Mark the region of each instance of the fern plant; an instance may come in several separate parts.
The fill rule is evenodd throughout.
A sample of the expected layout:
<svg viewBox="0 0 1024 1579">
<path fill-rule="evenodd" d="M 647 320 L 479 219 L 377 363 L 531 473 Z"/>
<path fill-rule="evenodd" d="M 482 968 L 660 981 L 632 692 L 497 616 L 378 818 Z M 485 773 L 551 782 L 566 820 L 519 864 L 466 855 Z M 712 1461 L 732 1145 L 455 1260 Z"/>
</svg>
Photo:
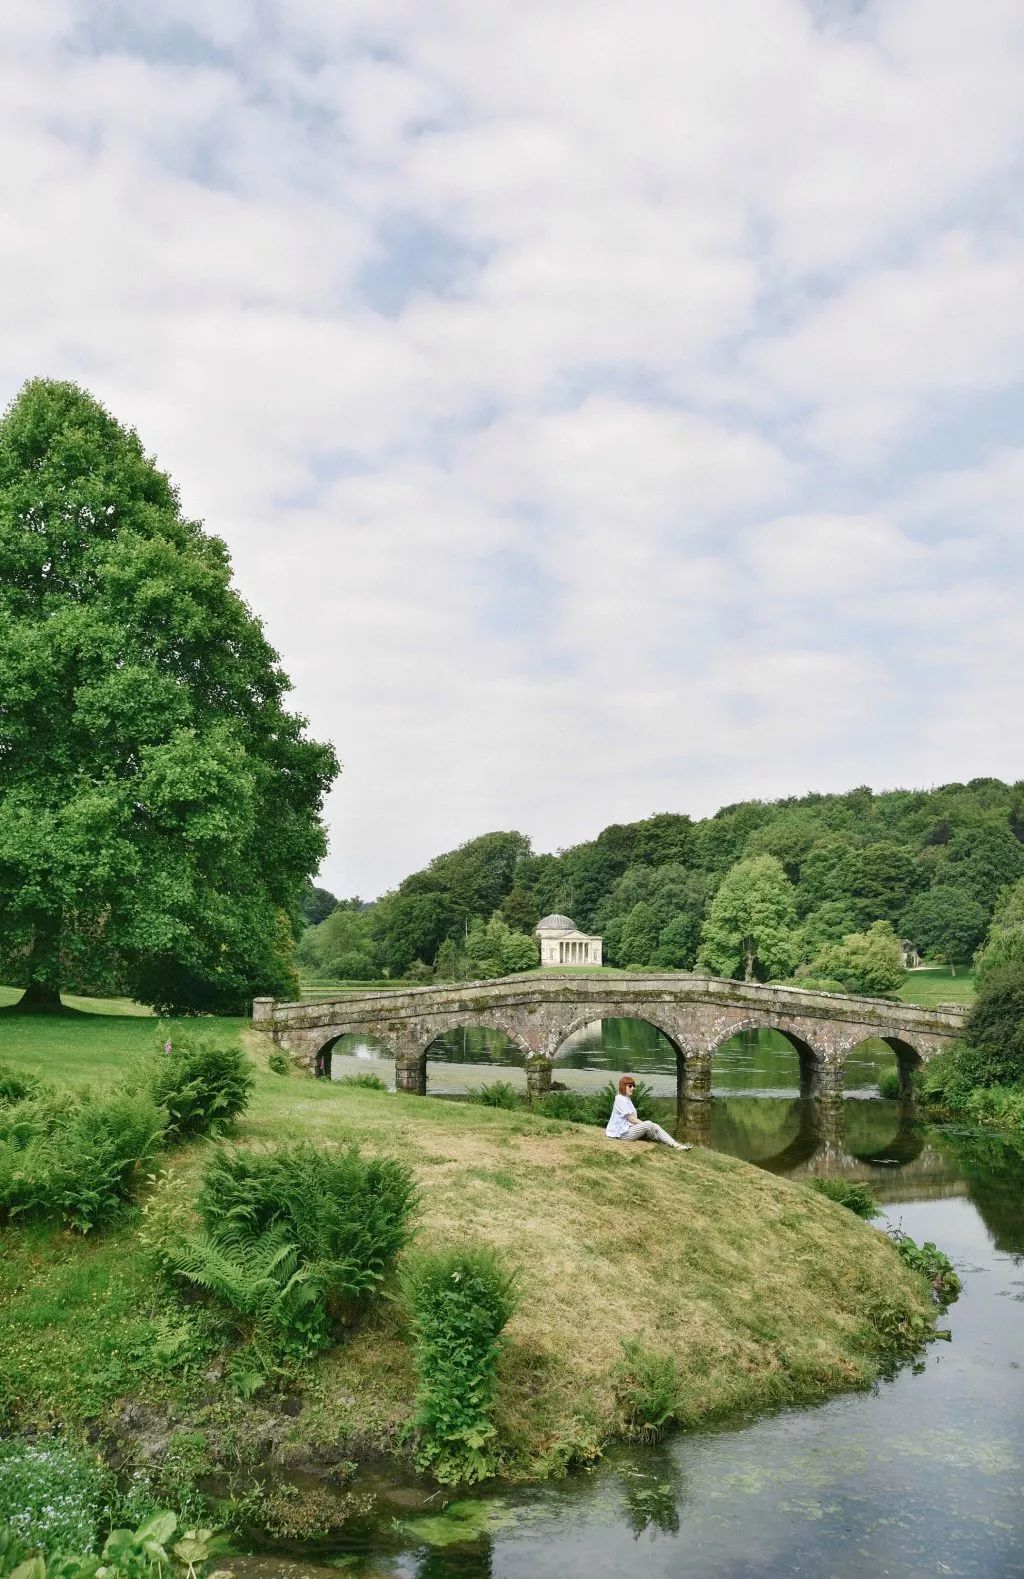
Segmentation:
<svg viewBox="0 0 1024 1579">
<path fill-rule="evenodd" d="M 253 1075 L 244 1051 L 238 1046 L 223 1046 L 206 1041 L 186 1039 L 176 1045 L 167 1040 L 151 1066 L 148 1084 L 153 1101 L 168 1112 L 166 1139 L 169 1144 L 176 1144 L 200 1135 L 221 1136 L 247 1106 L 254 1084 Z"/>
<path fill-rule="evenodd" d="M 364 1159 L 355 1147 L 329 1153 L 301 1144 L 272 1154 L 222 1150 L 209 1161 L 197 1203 L 202 1228 L 164 1256 L 175 1273 L 229 1306 L 262 1351 L 302 1356 L 328 1345 L 339 1323 L 352 1318 L 361 1304 L 377 1291 L 408 1238 L 415 1199 L 412 1175 L 406 1164 L 387 1159 Z"/>
</svg>

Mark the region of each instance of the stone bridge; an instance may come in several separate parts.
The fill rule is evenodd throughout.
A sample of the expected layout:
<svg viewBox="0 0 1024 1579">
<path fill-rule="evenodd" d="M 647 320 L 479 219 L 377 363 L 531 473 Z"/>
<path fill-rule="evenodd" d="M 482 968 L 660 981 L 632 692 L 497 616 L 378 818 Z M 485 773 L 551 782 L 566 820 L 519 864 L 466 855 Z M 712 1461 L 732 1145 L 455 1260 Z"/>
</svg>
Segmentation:
<svg viewBox="0 0 1024 1579">
<path fill-rule="evenodd" d="M 680 974 L 573 975 L 538 972 L 490 981 L 349 994 L 325 1002 L 283 1003 L 264 997 L 253 1002 L 253 1022 L 313 1075 L 328 1072 L 330 1051 L 339 1038 L 350 1033 L 378 1040 L 395 1056 L 397 1089 L 425 1094 L 429 1048 L 443 1034 L 464 1027 L 486 1027 L 503 1032 L 524 1057 L 529 1088 L 536 1095 L 550 1088 L 552 1063 L 565 1040 L 585 1025 L 608 1018 L 635 1018 L 662 1031 L 676 1051 L 679 1099 L 700 1102 L 710 1098 L 711 1058 L 722 1042 L 748 1029 L 772 1029 L 786 1037 L 799 1054 L 802 1095 L 827 1097 L 842 1095 L 845 1058 L 854 1047 L 869 1038 L 880 1038 L 893 1050 L 905 1090 L 913 1068 L 958 1038 L 966 1011 L 953 1005 L 934 1009 L 863 997 Z"/>
</svg>

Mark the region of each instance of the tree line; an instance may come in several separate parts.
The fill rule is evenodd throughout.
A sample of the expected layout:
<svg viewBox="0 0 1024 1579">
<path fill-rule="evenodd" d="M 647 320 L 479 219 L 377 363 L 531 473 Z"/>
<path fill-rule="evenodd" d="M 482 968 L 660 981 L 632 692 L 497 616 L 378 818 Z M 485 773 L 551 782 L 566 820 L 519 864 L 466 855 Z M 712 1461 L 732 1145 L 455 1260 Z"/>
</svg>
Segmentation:
<svg viewBox="0 0 1024 1579">
<path fill-rule="evenodd" d="M 984 940 L 1002 891 L 1024 877 L 1024 784 L 980 778 L 927 790 L 854 791 L 737 803 L 701 820 L 673 812 L 607 828 L 595 839 L 552 854 L 534 854 L 526 837 L 519 832 L 492 832 L 439 856 L 371 905 L 352 899 L 321 915 L 331 896 L 319 890 L 321 919 L 301 937 L 297 960 L 308 971 L 339 979 L 496 974 L 511 967 L 508 938 L 528 936 L 543 914 L 566 913 L 584 930 L 603 934 L 606 962 L 623 967 L 689 969 L 759 980 L 795 979 L 854 990 L 888 992 L 902 980 L 902 941 L 953 967 L 968 963 Z"/>
</svg>

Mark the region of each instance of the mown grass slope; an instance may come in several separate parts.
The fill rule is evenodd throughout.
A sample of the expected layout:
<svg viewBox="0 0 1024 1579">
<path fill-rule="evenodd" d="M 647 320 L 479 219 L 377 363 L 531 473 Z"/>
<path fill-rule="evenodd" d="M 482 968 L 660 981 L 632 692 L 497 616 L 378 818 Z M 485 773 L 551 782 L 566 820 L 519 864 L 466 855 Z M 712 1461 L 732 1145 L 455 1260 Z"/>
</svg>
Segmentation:
<svg viewBox="0 0 1024 1579">
<path fill-rule="evenodd" d="M 519 1270 L 522 1303 L 509 1328 L 503 1361 L 498 1423 L 509 1473 L 545 1473 L 596 1451 L 622 1424 L 617 1385 L 625 1339 L 676 1355 L 683 1376 L 677 1418 L 685 1425 L 725 1412 L 817 1397 L 868 1381 L 876 1370 L 876 1324 L 881 1308 L 926 1309 L 924 1291 L 878 1232 L 812 1191 L 711 1151 L 616 1145 L 595 1130 L 518 1113 L 276 1075 L 266 1068 L 267 1041 L 238 1022 L 210 1021 L 201 1027 L 220 1037 L 244 1037 L 256 1069 L 255 1100 L 234 1134 L 237 1144 L 262 1147 L 303 1139 L 326 1146 L 347 1142 L 407 1160 L 415 1169 L 422 1201 L 417 1238 L 425 1246 L 483 1241 L 498 1247 Z M 176 1414 L 181 1431 L 212 1431 L 239 1453 L 262 1407 L 233 1396 L 203 1307 L 182 1303 L 152 1274 L 136 1217 L 96 1239 L 8 1228 L 0 1266 L 0 1415 L 11 1424 L 112 1420 L 128 1397 Z M 413 1376 L 401 1306 L 386 1300 L 348 1342 L 302 1369 L 302 1414 L 289 1415 L 277 1445 L 337 1444 L 337 1450 L 396 1449 L 412 1412 Z M 121 1013 L 32 1019 L 8 1012 L 0 1016 L 0 1062 L 43 1072 L 54 1083 L 111 1083 L 154 1038 L 156 1021 Z M 178 1177 L 198 1176 L 209 1142 L 176 1153 L 170 1166 Z"/>
</svg>

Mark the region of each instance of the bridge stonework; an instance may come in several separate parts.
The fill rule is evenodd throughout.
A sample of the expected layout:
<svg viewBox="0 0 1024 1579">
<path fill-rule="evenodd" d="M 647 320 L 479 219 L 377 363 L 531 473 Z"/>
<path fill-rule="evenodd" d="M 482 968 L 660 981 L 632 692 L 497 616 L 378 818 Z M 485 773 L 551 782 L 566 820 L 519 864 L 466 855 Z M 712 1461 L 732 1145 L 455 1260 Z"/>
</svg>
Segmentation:
<svg viewBox="0 0 1024 1579">
<path fill-rule="evenodd" d="M 840 1097 L 847 1054 L 867 1038 L 881 1038 L 893 1049 L 904 1088 L 914 1067 L 958 1039 L 966 1011 L 953 1005 L 933 1009 L 859 996 L 832 994 L 683 974 L 547 976 L 539 972 L 491 981 L 350 994 L 325 1002 L 283 1003 L 258 998 L 253 1005 L 253 1024 L 313 1074 L 338 1037 L 355 1033 L 381 1042 L 395 1056 L 397 1088 L 422 1095 L 426 1089 L 428 1049 L 441 1035 L 466 1026 L 500 1029 L 524 1055 L 529 1089 L 537 1095 L 550 1087 L 552 1062 L 565 1039 L 584 1026 L 605 1018 L 639 1018 L 663 1032 L 676 1049 L 679 1095 L 691 1102 L 706 1102 L 710 1095 L 712 1055 L 723 1042 L 744 1029 L 773 1029 L 788 1037 L 800 1056 L 801 1090 L 806 1096 Z"/>
</svg>

